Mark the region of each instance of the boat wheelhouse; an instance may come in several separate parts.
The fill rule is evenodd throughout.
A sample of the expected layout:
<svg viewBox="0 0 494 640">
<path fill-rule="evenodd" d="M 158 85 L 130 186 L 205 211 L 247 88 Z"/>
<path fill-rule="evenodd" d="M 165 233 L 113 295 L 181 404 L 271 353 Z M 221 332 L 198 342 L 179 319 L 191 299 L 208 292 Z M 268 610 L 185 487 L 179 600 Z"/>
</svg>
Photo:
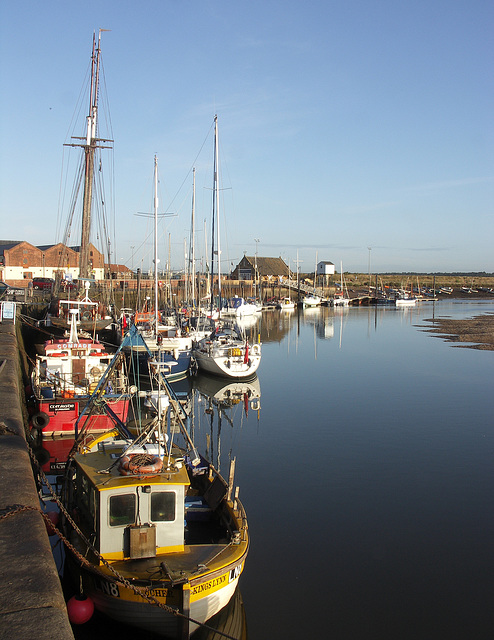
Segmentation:
<svg viewBox="0 0 494 640">
<path fill-rule="evenodd" d="M 166 441 L 144 442 L 123 437 L 115 432 L 79 443 L 79 450 L 70 460 L 65 477 L 63 501 L 66 513 L 77 513 L 76 520 L 63 519 L 64 533 L 74 549 L 68 548 L 68 566 L 71 574 L 101 612 L 121 622 L 161 635 L 186 638 L 199 626 L 225 607 L 235 593 L 248 551 L 249 541 L 246 515 L 233 484 L 233 473 L 231 468 L 229 484 L 196 452 L 166 445 Z M 88 560 L 81 564 L 73 549 Z"/>
</svg>

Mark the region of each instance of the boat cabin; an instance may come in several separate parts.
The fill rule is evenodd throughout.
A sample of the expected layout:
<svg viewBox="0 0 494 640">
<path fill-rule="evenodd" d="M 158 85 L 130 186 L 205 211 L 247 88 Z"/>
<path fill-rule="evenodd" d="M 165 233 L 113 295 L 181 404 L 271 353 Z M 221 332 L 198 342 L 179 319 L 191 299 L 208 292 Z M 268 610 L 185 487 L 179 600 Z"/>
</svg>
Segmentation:
<svg viewBox="0 0 494 640">
<path fill-rule="evenodd" d="M 170 468 L 164 467 L 161 472 L 140 475 L 122 475 L 118 463 L 108 472 L 108 454 L 99 451 L 76 456 L 76 479 L 75 502 L 84 529 L 96 534 L 95 546 L 106 559 L 113 560 L 149 558 L 161 553 L 183 552 L 184 546 L 185 493 L 190 483 L 186 468 L 180 460 L 171 459 Z M 121 451 L 110 454 L 116 463 Z M 152 453 L 148 447 L 145 453 Z"/>
<path fill-rule="evenodd" d="M 113 357 L 105 351 L 102 344 L 88 339 L 81 339 L 77 342 L 48 341 L 45 345 L 45 355 L 38 356 L 36 364 L 37 382 L 43 389 L 43 394 L 46 398 L 50 388 L 53 398 L 60 391 L 74 394 L 92 392 Z"/>
</svg>

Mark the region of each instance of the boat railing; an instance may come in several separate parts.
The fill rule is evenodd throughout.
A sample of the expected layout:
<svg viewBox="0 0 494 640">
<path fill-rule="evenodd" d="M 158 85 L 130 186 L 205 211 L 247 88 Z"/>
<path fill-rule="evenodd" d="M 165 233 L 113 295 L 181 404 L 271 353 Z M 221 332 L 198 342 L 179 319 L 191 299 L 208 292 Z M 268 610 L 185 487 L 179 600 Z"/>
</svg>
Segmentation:
<svg viewBox="0 0 494 640">
<path fill-rule="evenodd" d="M 70 397 L 74 395 L 90 395 L 96 388 L 104 372 L 97 367 L 94 367 L 99 371 L 89 372 L 85 375 L 71 373 L 55 372 L 48 370 L 40 372 L 37 381 L 41 394 L 43 395 L 42 389 L 52 389 L 53 395 L 60 395 L 63 397 Z M 108 379 L 105 390 L 107 394 L 122 393 L 126 391 L 126 381 L 125 376 L 117 371 Z"/>
</svg>

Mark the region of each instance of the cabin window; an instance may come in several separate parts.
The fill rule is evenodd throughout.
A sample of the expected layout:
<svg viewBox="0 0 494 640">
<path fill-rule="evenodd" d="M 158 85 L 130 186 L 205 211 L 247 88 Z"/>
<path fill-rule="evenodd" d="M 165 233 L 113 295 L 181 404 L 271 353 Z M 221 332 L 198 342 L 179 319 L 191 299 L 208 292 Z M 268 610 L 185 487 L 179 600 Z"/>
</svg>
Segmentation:
<svg viewBox="0 0 494 640">
<path fill-rule="evenodd" d="M 136 498 L 135 494 L 123 494 L 121 495 L 115 495 L 110 497 L 110 507 L 109 511 L 110 521 L 110 526 L 121 526 L 135 523 Z"/>
<path fill-rule="evenodd" d="M 175 514 L 176 496 L 175 492 L 153 492 L 151 495 L 151 521 L 175 521 Z"/>
</svg>

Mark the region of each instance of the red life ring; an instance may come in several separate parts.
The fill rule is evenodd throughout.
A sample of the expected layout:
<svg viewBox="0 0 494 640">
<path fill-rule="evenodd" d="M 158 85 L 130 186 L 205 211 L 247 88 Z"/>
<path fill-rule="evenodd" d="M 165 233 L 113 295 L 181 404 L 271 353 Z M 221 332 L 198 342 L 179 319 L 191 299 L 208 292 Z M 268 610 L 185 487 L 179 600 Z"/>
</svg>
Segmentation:
<svg viewBox="0 0 494 640">
<path fill-rule="evenodd" d="M 123 456 L 120 460 L 119 470 L 122 475 L 158 474 L 162 469 L 163 465 L 163 460 L 158 456 L 152 456 L 148 454 L 132 454 Z"/>
</svg>

